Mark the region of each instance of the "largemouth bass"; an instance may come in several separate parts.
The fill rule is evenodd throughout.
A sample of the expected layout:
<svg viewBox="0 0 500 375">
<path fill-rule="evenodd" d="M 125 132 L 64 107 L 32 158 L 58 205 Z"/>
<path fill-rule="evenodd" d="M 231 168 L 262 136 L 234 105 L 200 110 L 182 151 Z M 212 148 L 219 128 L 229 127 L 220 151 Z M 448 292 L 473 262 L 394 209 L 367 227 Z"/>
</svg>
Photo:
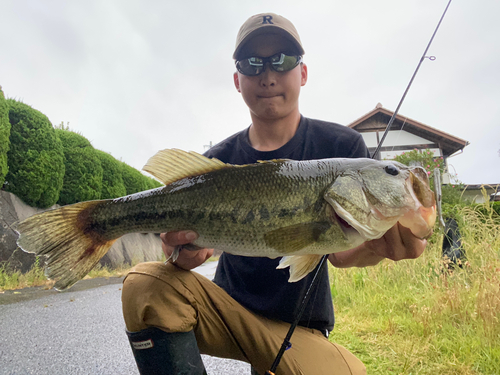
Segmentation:
<svg viewBox="0 0 500 375">
<path fill-rule="evenodd" d="M 85 276 L 107 252 L 115 240 L 125 234 L 135 232 L 163 232 L 185 230 L 196 231 L 200 236 L 193 244 L 200 247 L 216 248 L 232 254 L 256 257 L 283 257 L 278 268 L 290 267 L 290 282 L 299 280 L 315 268 L 322 255 L 351 249 L 366 241 L 382 237 L 386 231 L 399 222 L 419 237 L 427 237 L 431 232 L 436 217 L 434 193 L 430 190 L 426 171 L 419 167 L 408 167 L 396 162 L 367 159 L 327 159 L 307 161 L 276 160 L 241 166 L 230 165 L 198 154 L 175 150 L 162 150 L 150 159 L 144 169 L 166 184 L 162 187 L 114 199 L 82 202 L 37 214 L 17 224 L 18 244 L 24 251 L 46 256 L 46 277 L 58 280 L 54 287 L 59 290 L 66 289 Z"/>
</svg>

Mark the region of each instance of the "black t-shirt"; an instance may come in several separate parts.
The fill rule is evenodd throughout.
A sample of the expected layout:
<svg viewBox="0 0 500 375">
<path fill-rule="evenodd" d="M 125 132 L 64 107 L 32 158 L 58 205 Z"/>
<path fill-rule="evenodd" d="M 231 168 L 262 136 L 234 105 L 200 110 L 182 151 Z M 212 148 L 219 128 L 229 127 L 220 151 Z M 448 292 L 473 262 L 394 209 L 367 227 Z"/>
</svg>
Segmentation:
<svg viewBox="0 0 500 375">
<path fill-rule="evenodd" d="M 303 297 L 312 279 L 314 271 L 298 282 L 288 283 L 289 269 L 276 270 L 280 259 L 246 257 L 223 253 L 220 258 L 216 272 L 214 282 L 245 307 L 270 319 L 276 319 L 291 323 L 294 319 Z M 254 163 L 260 160 L 285 159 L 300 160 L 310 160 L 328 158 L 349 158 L 370 157 L 369 152 L 360 134 L 350 128 L 337 124 L 301 117 L 297 132 L 291 140 L 279 149 L 272 151 L 258 151 L 249 144 L 248 128 L 230 137 L 216 145 L 206 152 L 204 156 L 216 158 L 226 163 L 241 165 Z M 332 300 L 327 270 L 323 269 L 317 289 L 312 294 L 299 325 L 318 329 L 323 332 L 332 330 L 334 325 L 334 316 Z M 327 262 L 322 267 L 327 268 Z"/>
</svg>

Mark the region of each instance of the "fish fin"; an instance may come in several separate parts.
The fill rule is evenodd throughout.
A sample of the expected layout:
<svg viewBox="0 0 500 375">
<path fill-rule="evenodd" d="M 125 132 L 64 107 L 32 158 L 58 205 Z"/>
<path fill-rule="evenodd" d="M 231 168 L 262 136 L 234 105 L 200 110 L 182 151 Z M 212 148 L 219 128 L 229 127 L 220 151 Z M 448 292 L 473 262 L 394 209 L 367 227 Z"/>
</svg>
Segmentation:
<svg viewBox="0 0 500 375">
<path fill-rule="evenodd" d="M 175 263 L 176 259 L 177 260 L 181 250 L 182 250 L 182 245 L 178 245 L 180 246 L 175 246 L 173 251 L 172 253 L 166 261 L 166 262 L 170 262 Z"/>
<path fill-rule="evenodd" d="M 192 151 L 188 152 L 177 149 L 166 149 L 160 151 L 150 158 L 143 168 L 143 170 L 151 174 L 166 185 L 179 180 L 183 178 L 195 176 L 215 170 L 233 167 L 231 164 L 227 164 L 215 158 L 211 159 Z"/>
<path fill-rule="evenodd" d="M 106 253 L 116 239 L 106 240 L 100 234 L 88 227 L 85 227 L 86 221 L 96 205 L 99 205 L 102 201 L 83 202 L 36 214 L 14 225 L 14 229 L 20 234 L 17 243 L 22 250 L 29 253 L 33 253 L 39 256 L 45 256 L 45 274 L 48 278 L 58 280 L 53 287 L 58 290 L 63 290 L 70 287 L 85 276 L 99 261 Z"/>
<path fill-rule="evenodd" d="M 313 271 L 320 261 L 323 255 L 311 254 L 306 255 L 285 256 L 281 259 L 277 269 L 282 269 L 290 267 L 290 273 L 289 282 L 296 282 L 304 278 L 308 274 Z"/>
<path fill-rule="evenodd" d="M 330 223 L 324 222 L 309 222 L 305 223 L 301 223 L 277 229 L 266 233 L 264 237 L 267 246 L 268 246 L 284 253 L 289 253 L 298 251 L 317 241 L 320 235 L 326 231 L 331 226 Z"/>
</svg>

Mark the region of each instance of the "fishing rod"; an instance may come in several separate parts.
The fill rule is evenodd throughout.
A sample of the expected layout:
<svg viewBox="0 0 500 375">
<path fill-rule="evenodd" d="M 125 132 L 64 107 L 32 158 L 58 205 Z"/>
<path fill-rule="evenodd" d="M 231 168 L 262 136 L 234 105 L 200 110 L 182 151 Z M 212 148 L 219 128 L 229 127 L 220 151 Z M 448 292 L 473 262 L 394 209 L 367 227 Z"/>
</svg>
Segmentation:
<svg viewBox="0 0 500 375">
<path fill-rule="evenodd" d="M 420 68 L 423 62 L 426 57 L 429 48 L 432 43 L 435 36 L 447 11 L 450 5 L 452 0 L 449 1 L 443 13 L 427 46 L 413 74 L 405 90 L 395 111 L 390 119 L 388 124 L 380 141 L 372 157 L 374 160 L 378 154 L 387 135 L 393 123 L 404 100 L 412 84 L 414 79 Z M 431 61 L 433 59 L 430 57 Z"/>
<path fill-rule="evenodd" d="M 266 375 L 275 375 L 273 371 L 276 371 L 278 365 L 285 351 L 289 349 L 292 345 L 290 341 L 291 337 L 303 314 L 305 310 L 305 308 L 314 288 L 319 280 L 319 275 L 323 269 L 323 265 L 328 257 L 328 254 L 323 255 L 317 268 L 309 287 L 308 288 L 302 301 L 300 308 L 294 321 L 290 327 L 288 332 L 273 363 L 270 369 L 266 373 Z"/>
<path fill-rule="evenodd" d="M 323 265 L 328 257 L 328 253 L 322 256 L 322 257 L 308 289 L 305 294 L 298 312 L 294 321 L 291 325 L 287 334 L 273 363 L 270 370 L 266 371 L 266 375 L 273 375 L 277 368 L 285 351 L 292 346 L 290 339 L 304 312 L 305 308 L 313 290 L 317 284 L 319 279 L 318 275 L 322 272 Z M 387 125 L 384 133 L 372 157 L 372 160 L 376 158 L 389 131 L 407 94 L 419 69 L 423 62 L 437 32 L 447 12 L 452 0 L 449 1 L 443 13 L 419 62 L 404 92 L 396 109 Z"/>
</svg>

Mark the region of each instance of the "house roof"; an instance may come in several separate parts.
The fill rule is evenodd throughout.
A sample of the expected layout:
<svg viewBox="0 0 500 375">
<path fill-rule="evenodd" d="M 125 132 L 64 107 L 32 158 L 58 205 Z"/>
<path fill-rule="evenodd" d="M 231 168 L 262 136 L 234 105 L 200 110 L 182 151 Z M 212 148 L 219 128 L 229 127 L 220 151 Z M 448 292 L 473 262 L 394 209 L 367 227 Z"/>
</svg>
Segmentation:
<svg viewBox="0 0 500 375">
<path fill-rule="evenodd" d="M 438 145 L 443 152 L 443 156 L 447 157 L 464 148 L 469 142 L 445 132 L 419 122 L 402 115 L 398 114 L 395 119 L 390 130 L 399 130 L 403 129 L 407 132 L 426 139 Z M 384 131 L 388 123 L 394 112 L 384 108 L 379 102 L 374 109 L 347 126 L 361 133 L 366 132 Z"/>
</svg>

